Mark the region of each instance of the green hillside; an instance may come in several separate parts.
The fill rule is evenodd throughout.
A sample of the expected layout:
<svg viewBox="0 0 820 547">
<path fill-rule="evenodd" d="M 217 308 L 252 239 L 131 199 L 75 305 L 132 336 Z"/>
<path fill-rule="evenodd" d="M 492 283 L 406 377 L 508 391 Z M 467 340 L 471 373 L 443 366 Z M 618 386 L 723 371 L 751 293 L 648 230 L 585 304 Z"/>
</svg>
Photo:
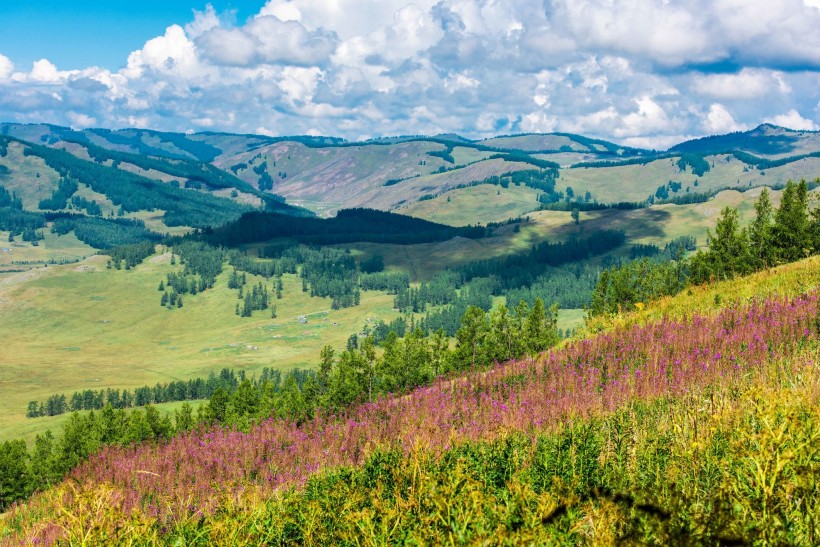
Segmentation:
<svg viewBox="0 0 820 547">
<path fill-rule="evenodd" d="M 558 167 L 554 195 L 544 194 L 544 204 L 567 199 L 608 203 L 628 201 L 639 202 L 662 195 L 674 200 L 722 189 L 781 185 L 790 179 L 815 178 L 820 167 L 820 144 L 814 132 L 788 130 L 765 124 L 749 132 L 710 137 L 682 143 L 665 152 L 632 149 L 603 140 L 565 133 L 509 135 L 474 141 L 453 135 L 394 137 L 353 143 L 329 137 L 274 137 L 215 133 L 179 134 L 136 129 L 109 130 L 101 129 L 74 130 L 48 125 L 1 124 L 0 134 L 69 151 L 83 159 L 94 159 L 147 178 L 187 187 L 252 206 L 285 207 L 274 198 L 279 195 L 322 216 L 330 216 L 340 209 L 358 207 L 411 210 L 421 201 L 513 172 Z M 30 207 L 49 186 L 21 179 L 14 183 Z M 474 219 L 459 218 L 458 222 L 469 224 L 488 222 L 478 213 Z M 14 158 L 24 172 L 34 164 Z M 423 212 L 429 205 L 418 205 Z"/>
<path fill-rule="evenodd" d="M 726 135 L 713 136 L 685 142 L 669 148 L 671 152 L 694 153 L 705 155 L 735 151 L 741 151 L 771 158 L 782 158 L 816 152 L 820 143 L 820 131 L 797 131 L 768 124 L 764 124 L 750 131 L 733 133 Z"/>
<path fill-rule="evenodd" d="M 287 542 L 332 544 L 364 539 L 374 543 L 519 542 L 591 544 L 629 542 L 644 536 L 660 543 L 809 543 L 818 531 L 814 516 L 820 496 L 815 480 L 820 433 L 818 423 L 815 316 L 817 312 L 818 260 L 814 258 L 733 281 L 700 287 L 628 315 L 599 334 L 565 344 L 534 360 L 526 359 L 442 380 L 397 398 L 389 397 L 336 414 L 301 421 L 269 420 L 241 429 L 215 427 L 186 433 L 165 443 L 107 449 L 75 470 L 72 478 L 37 496 L 3 518 L 2 533 L 12 541 L 130 541 L 225 544 Z"/>
</svg>

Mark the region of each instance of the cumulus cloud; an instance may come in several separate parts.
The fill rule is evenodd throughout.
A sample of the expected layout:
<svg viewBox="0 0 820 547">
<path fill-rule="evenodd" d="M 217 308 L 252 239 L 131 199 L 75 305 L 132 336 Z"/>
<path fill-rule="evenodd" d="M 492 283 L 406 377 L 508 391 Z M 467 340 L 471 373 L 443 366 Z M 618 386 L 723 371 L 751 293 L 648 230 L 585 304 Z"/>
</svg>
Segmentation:
<svg viewBox="0 0 820 547">
<path fill-rule="evenodd" d="M 335 49 L 337 40 L 335 33 L 319 30 L 308 32 L 303 25 L 296 21 L 283 21 L 274 16 L 262 16 L 252 20 L 242 28 L 229 28 L 215 27 L 201 34 L 197 39 L 197 44 L 205 57 L 219 64 L 239 66 L 251 66 L 259 64 L 277 64 L 307 66 L 323 65 Z"/>
<path fill-rule="evenodd" d="M 749 128 L 747 126 L 737 123 L 731 113 L 722 104 L 716 103 L 711 105 L 703 121 L 702 126 L 706 133 L 711 134 L 720 134 L 744 130 Z"/>
<path fill-rule="evenodd" d="M 810 130 L 812 131 L 820 129 L 820 128 L 816 122 L 803 117 L 797 110 L 793 109 L 786 113 L 775 116 L 771 118 L 767 118 L 765 121 L 772 124 L 793 129 L 802 130 Z"/>
<path fill-rule="evenodd" d="M 72 123 L 72 127 L 77 128 L 82 128 L 91 127 L 97 124 L 97 120 L 93 117 L 85 114 L 71 111 L 70 110 L 67 114 Z"/>
<path fill-rule="evenodd" d="M 721 99 L 750 99 L 763 97 L 772 92 L 788 93 L 791 89 L 786 83 L 782 72 L 759 69 L 745 68 L 737 73 L 698 75 L 694 78 L 694 90 L 703 95 Z"/>
<path fill-rule="evenodd" d="M 70 125 L 135 126 L 177 131 L 203 129 L 280 134 L 321 133 L 354 138 L 391 134 L 457 132 L 474 138 L 499 133 L 561 130 L 614 139 L 627 144 L 663 148 L 683 137 L 746 129 L 766 120 L 796 128 L 817 128 L 820 114 L 820 10 L 815 0 L 444 0 L 270 0 L 252 17 L 241 23 L 209 6 L 174 24 L 130 54 L 123 70 L 94 67 L 66 72 L 44 58 L 23 72 L 0 54 L 0 118 L 21 121 L 39 120 Z"/>
<path fill-rule="evenodd" d="M 0 80 L 8 79 L 11 75 L 14 69 L 14 65 L 10 59 L 4 55 L 0 54 Z"/>
</svg>

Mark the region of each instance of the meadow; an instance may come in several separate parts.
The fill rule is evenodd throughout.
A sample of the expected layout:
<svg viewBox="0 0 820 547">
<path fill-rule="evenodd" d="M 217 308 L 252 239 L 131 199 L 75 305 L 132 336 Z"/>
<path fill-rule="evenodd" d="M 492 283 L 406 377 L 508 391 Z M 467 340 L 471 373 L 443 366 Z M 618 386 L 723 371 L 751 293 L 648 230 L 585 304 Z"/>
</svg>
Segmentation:
<svg viewBox="0 0 820 547">
<path fill-rule="evenodd" d="M 257 311 L 252 318 L 239 318 L 234 312 L 238 292 L 227 289 L 228 267 L 219 278 L 215 288 L 185 299 L 183 309 L 169 310 L 160 306 L 157 285 L 171 269 L 168 253 L 152 257 L 131 271 L 106 269 L 107 256 L 93 256 L 83 262 L 9 275 L 0 281 L 0 312 L 4 318 L 0 334 L 6 342 L 0 344 L 0 384 L 5 395 L 0 410 L 0 440 L 32 435 L 58 425 L 59 418 L 25 419 L 25 408 L 29 400 L 43 400 L 50 395 L 86 389 L 131 388 L 174 380 L 204 377 L 225 367 L 252 374 L 266 367 L 280 369 L 315 368 L 320 350 L 326 343 L 341 349 L 350 335 L 364 327 L 366 320 L 388 322 L 399 315 L 393 308 L 393 297 L 382 293 L 366 293 L 360 306 L 332 311 L 330 299 L 309 297 L 301 292 L 301 281 L 294 275 L 283 275 L 283 299 L 276 301 L 278 318 L 272 319 L 269 311 Z M 302 314 L 308 319 L 304 325 L 297 320 Z M 248 283 L 262 281 L 249 275 Z"/>
<path fill-rule="evenodd" d="M 726 187 L 741 190 L 754 186 L 769 186 L 785 184 L 787 180 L 813 179 L 820 168 L 820 158 L 810 158 L 762 171 L 747 165 L 732 156 L 716 155 L 703 158 L 711 165 L 710 170 L 700 177 L 693 174 L 690 168 L 683 172 L 677 167 L 678 158 L 660 159 L 644 165 L 629 165 L 613 167 L 562 169 L 555 188 L 562 191 L 569 185 L 578 196 L 589 190 L 599 202 L 643 201 L 659 187 L 673 180 L 683 184 L 676 196 L 687 192 L 703 192 Z"/>
<path fill-rule="evenodd" d="M 196 431 L 158 445 L 107 448 L 74 471 L 69 480 L 6 515 L 6 543 L 68 541 L 206 544 L 257 543 L 387 543 L 534 542 L 603 543 L 617 542 L 813 544 L 820 533 L 816 477 L 820 469 L 820 446 L 818 369 L 820 294 L 817 289 L 816 259 L 709 288 L 724 297 L 707 310 L 691 310 L 689 293 L 664 302 L 677 313 L 652 320 L 641 315 L 539 356 L 436 381 L 401 397 L 387 397 L 338 415 L 320 415 L 302 424 L 270 419 L 243 431 L 218 427 Z M 743 291 L 759 289 L 760 296 L 746 299 Z"/>
<path fill-rule="evenodd" d="M 537 209 L 539 205 L 537 199 L 539 192 L 524 186 L 512 186 L 505 188 L 487 184 L 452 190 L 435 198 L 416 202 L 395 211 L 404 214 L 455 226 L 474 225 L 478 222 L 485 224 L 504 221 L 508 219 L 520 217 Z"/>
<path fill-rule="evenodd" d="M 329 300 L 304 296 L 297 277 L 285 275 L 284 299 L 277 302 L 278 318 L 271 319 L 268 312 L 256 312 L 253 318 L 243 319 L 235 316 L 236 293 L 226 288 L 227 269 L 214 289 L 185 300 L 185 309 L 169 311 L 159 306 L 157 284 L 171 268 L 166 255 L 154 257 L 131 271 L 106 270 L 104 256 L 94 256 L 81 263 L 2 275 L 0 279 L 0 307 L 6 319 L 0 333 L 13 343 L 0 345 L 0 381 L 11 393 L 0 407 L 0 440 L 21 437 L 31 440 L 34 434 L 59 427 L 59 418 L 24 418 L 27 402 L 84 389 L 131 388 L 179 379 L 203 377 L 226 366 L 252 374 L 267 366 L 286 371 L 295 367 L 314 368 L 323 345 L 343 348 L 349 336 L 363 327 L 366 320 L 389 322 L 400 315 L 393 308 L 393 297 L 382 293 L 365 293 L 360 307 L 332 311 Z M 568 212 L 540 211 L 529 214 L 530 222 L 494 228 L 493 237 L 476 240 L 457 238 L 445 242 L 416 245 L 351 244 L 351 252 L 360 259 L 380 253 L 388 271 L 408 271 L 414 281 L 426 279 L 439 270 L 468 261 L 525 251 L 544 239 L 559 240 L 605 228 L 625 229 L 629 243 L 663 244 L 674 237 L 693 234 L 702 246 L 706 229 L 712 227 L 722 206 L 739 206 L 742 219 L 751 217 L 751 202 L 760 192 L 755 189 L 742 193 L 728 191 L 703 204 L 658 206 L 634 211 L 597 211 L 581 213 L 581 223 L 575 226 Z M 28 269 L 51 260 L 78 260 L 94 252 L 71 235 L 58 237 L 46 231 L 46 240 L 36 247 L 19 241 L 12 244 L 12 252 L 0 255 L 0 265 L 7 269 Z M 583 310 L 568 311 L 559 314 L 559 329 L 581 327 Z M 482 186 L 462 190 L 468 193 L 497 187 Z M 296 319 L 301 315 L 309 316 L 307 325 L 301 325 Z M 26 265 L 11 264 L 11 260 L 33 262 Z M 773 192 L 773 201 L 777 205 L 780 192 Z M 618 252 L 626 256 L 628 246 Z"/>
</svg>

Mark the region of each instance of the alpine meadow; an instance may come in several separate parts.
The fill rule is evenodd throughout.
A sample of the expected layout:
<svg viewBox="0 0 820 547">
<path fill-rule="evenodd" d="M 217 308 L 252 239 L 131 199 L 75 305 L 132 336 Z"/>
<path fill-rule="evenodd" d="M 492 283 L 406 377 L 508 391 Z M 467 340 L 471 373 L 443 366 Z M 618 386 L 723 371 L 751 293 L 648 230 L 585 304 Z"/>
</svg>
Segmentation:
<svg viewBox="0 0 820 547">
<path fill-rule="evenodd" d="M 566 0 L 503 2 L 476 0 L 256 0 L 102 5 L 88 1 L 30 3 L 13 0 L 0 6 L 0 472 L 0 545 L 820 545 L 820 58 L 820 5 L 816 1 Z"/>
</svg>

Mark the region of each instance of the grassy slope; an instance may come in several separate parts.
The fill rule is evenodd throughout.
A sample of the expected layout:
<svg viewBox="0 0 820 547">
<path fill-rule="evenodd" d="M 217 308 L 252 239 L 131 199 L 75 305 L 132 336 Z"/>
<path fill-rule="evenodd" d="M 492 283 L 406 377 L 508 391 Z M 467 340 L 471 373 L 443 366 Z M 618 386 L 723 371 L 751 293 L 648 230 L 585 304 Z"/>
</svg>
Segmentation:
<svg viewBox="0 0 820 547">
<path fill-rule="evenodd" d="M 528 151 L 545 150 L 557 150 L 563 147 L 568 147 L 574 151 L 588 151 L 589 147 L 574 141 L 569 136 L 545 134 L 546 135 L 533 134 L 529 135 L 521 135 L 491 138 L 480 142 L 480 144 L 493 147 L 509 149 L 515 149 Z"/>
<path fill-rule="evenodd" d="M 0 309 L 8 320 L 0 329 L 0 334 L 15 343 L 0 346 L 1 380 L 14 387 L 13 394 L 0 410 L 0 439 L 35 431 L 22 415 L 26 402 L 60 392 L 89 388 L 138 386 L 176 378 L 189 378 L 228 366 L 254 371 L 264 366 L 280 367 L 313 366 L 322 344 L 343 347 L 348 335 L 360 328 L 367 317 L 389 320 L 396 316 L 390 296 L 366 294 L 361 307 L 331 312 L 327 300 L 305 298 L 296 278 L 286 276 L 285 298 L 278 304 L 280 319 L 272 320 L 262 311 L 249 321 L 234 317 L 235 292 L 226 290 L 224 278 L 214 290 L 185 300 L 185 308 L 179 312 L 158 307 L 156 286 L 170 265 L 149 261 L 131 272 L 105 270 L 103 257 L 95 257 L 81 264 L 39 270 L 25 274 L 7 274 L 0 284 Z M 440 269 L 461 262 L 527 250 L 533 243 L 603 228 L 625 228 L 631 242 L 662 244 L 679 235 L 694 235 L 703 245 L 705 229 L 713 227 L 722 206 L 741 206 L 742 217 L 751 217 L 751 202 L 760 192 L 753 190 L 744 194 L 725 192 L 705 204 L 681 206 L 667 205 L 639 211 L 610 211 L 583 213 L 581 227 L 574 226 L 567 212 L 536 212 L 517 234 L 510 225 L 496 229 L 495 236 L 481 240 L 456 239 L 445 242 L 410 246 L 357 243 L 350 246 L 357 256 L 381 253 L 389 270 L 408 270 L 415 279 L 424 279 Z M 59 238 L 47 233 L 46 245 L 15 244 L 13 252 L 0 254 L 0 265 L 15 268 L 9 261 L 78 258 L 93 252 L 70 235 Z M 581 310 L 562 312 L 560 328 L 579 327 Z M 299 314 L 325 312 L 305 327 L 294 322 Z M 42 419 L 40 430 L 53 426 L 48 419 Z M 243 349 L 250 344 L 259 350 Z"/>
<path fill-rule="evenodd" d="M 692 287 L 677 295 L 664 297 L 652 303 L 644 309 L 613 317 L 595 319 L 587 324 L 587 330 L 592 331 L 659 320 L 663 318 L 681 318 L 690 316 L 694 313 L 707 315 L 727 306 L 746 303 L 753 299 L 763 299 L 771 296 L 782 295 L 793 297 L 820 288 L 820 257 L 814 256 L 802 261 L 762 271 L 748 277 L 744 277 L 709 285 Z"/>
<path fill-rule="evenodd" d="M 239 177 L 255 185 L 258 177 L 250 168 L 263 163 L 274 180 L 274 191 L 321 214 L 331 214 L 339 208 L 364 205 L 387 209 L 414 203 L 422 195 L 444 191 L 458 184 L 468 183 L 511 170 L 533 168 L 526 164 L 513 164 L 486 159 L 491 153 L 464 146 L 455 146 L 452 152 L 456 165 L 477 164 L 442 174 L 433 174 L 440 167 L 450 168 L 454 165 L 427 155 L 428 151 L 444 149 L 444 145 L 427 141 L 403 141 L 387 145 L 363 144 L 359 146 L 311 148 L 290 140 L 273 143 L 262 137 L 214 134 L 201 134 L 185 137 L 192 142 L 207 142 L 222 151 L 213 163 L 224 169 L 243 162 L 251 164 L 249 168 L 238 171 Z M 704 191 L 720 187 L 780 184 L 789 179 L 814 178 L 820 170 L 820 158 L 811 158 L 763 172 L 750 168 L 738 160 L 723 155 L 706 157 L 715 167 L 700 179 L 698 187 L 694 187 L 695 176 L 689 171 L 681 173 L 676 166 L 677 158 L 659 160 L 648 165 L 593 169 L 563 169 L 558 187 L 572 186 L 576 193 L 590 191 L 600 201 L 642 200 L 670 180 L 678 181 L 691 191 Z M 723 149 L 733 143 L 745 142 L 754 143 L 750 148 L 760 155 L 759 148 L 770 151 L 769 158 L 817 151 L 818 134 L 809 132 L 787 132 L 781 128 L 763 126 L 748 133 L 719 137 L 711 147 Z M 595 159 L 593 151 L 602 149 L 602 145 L 587 145 L 562 135 L 520 135 L 490 139 L 479 144 L 516 149 L 555 149 L 566 145 L 577 152 L 541 155 L 537 157 L 557 161 L 565 166 L 572 161 Z M 185 156 L 189 154 L 158 134 L 127 129 L 110 135 L 133 140 L 131 145 L 106 143 L 106 133 L 86 133 L 94 142 L 115 149 L 133 152 L 139 149 L 137 143 L 147 144 L 152 149 Z M 43 136 L 60 134 L 60 130 L 41 125 L 11 127 L 13 134 L 38 143 Z M 26 187 L 27 206 L 37 205 L 33 194 L 48 192 L 25 180 L 17 185 Z M 389 179 L 417 176 L 421 177 L 389 187 L 382 186 Z M 767 143 L 787 139 L 786 153 Z M 168 179 L 163 173 L 146 172 L 151 178 Z M 83 154 L 82 146 L 66 145 L 77 148 L 76 154 Z"/>
<path fill-rule="evenodd" d="M 226 289 L 226 272 L 213 290 L 184 299 L 184 309 L 170 311 L 159 306 L 158 283 L 170 269 L 167 255 L 159 262 L 150 260 L 132 271 L 105 270 L 105 256 L 93 257 L 81 263 L 7 276 L 0 284 L 0 336 L 5 342 L 0 345 L 0 382 L 4 395 L 0 408 L 0 440 L 32 432 L 24 416 L 26 403 L 54 394 L 84 389 L 123 388 L 202 376 L 227 366 L 252 372 L 267 367 L 285 369 L 314 366 L 323 344 L 343 348 L 349 335 L 362 327 L 366 318 L 391 320 L 398 314 L 392 308 L 393 296 L 365 293 L 361 306 L 332 312 L 329 299 L 311 298 L 301 293 L 301 283 L 296 276 L 284 276 L 284 298 L 277 302 L 278 319 L 271 319 L 268 311 L 256 312 L 250 320 L 235 316 L 236 291 Z M 306 326 L 297 322 L 298 315 L 309 315 Z M 53 426 L 44 417 L 41 429 Z"/>
<path fill-rule="evenodd" d="M 76 261 L 95 254 L 96 250 L 78 240 L 72 232 L 62 236 L 58 236 L 47 229 L 43 233 L 45 238 L 35 247 L 30 243 L 21 241 L 19 235 L 13 243 L 7 243 L 9 234 L 0 230 L 0 249 L 8 249 L 8 251 L 0 251 L 0 286 L 4 285 L 4 279 L 10 278 L 9 270 L 28 270 L 52 262 L 63 262 Z"/>
<path fill-rule="evenodd" d="M 0 165 L 4 165 L 11 171 L 9 175 L 3 178 L 0 182 L 8 191 L 16 193 L 22 200 L 24 208 L 30 210 L 39 210 L 38 205 L 40 200 L 50 197 L 57 186 L 58 175 L 56 171 L 47 166 L 41 158 L 34 156 L 27 156 L 23 154 L 24 147 L 20 143 L 12 142 L 8 145 L 6 157 L 0 157 Z"/>
<path fill-rule="evenodd" d="M 455 226 L 464 226 L 472 224 L 498 222 L 518 217 L 537 209 L 538 205 L 537 198 L 539 192 L 523 186 L 511 186 L 507 189 L 489 185 L 482 185 L 473 187 L 457 189 L 430 200 L 420 201 L 396 210 L 397 213 L 404 214 Z"/>
<path fill-rule="evenodd" d="M 270 498 L 256 496 L 250 487 L 241 500 L 229 494 L 216 503 L 222 509 L 206 521 L 180 519 L 161 530 L 149 515 L 123 517 L 118 508 L 116 491 L 108 485 L 57 488 L 33 503 L 33 512 L 14 515 L 14 522 L 29 528 L 33 519 L 54 518 L 47 508 L 72 497 L 76 503 L 60 521 L 71 538 L 108 531 L 127 537 L 190 541 L 196 536 L 219 545 L 240 541 L 269 542 L 298 534 L 306 541 L 366 540 L 377 544 L 415 537 L 438 543 L 459 541 L 554 541 L 611 543 L 626 532 L 654 530 L 647 541 L 664 543 L 685 537 L 713 544 L 719 538 L 765 538 L 776 543 L 800 538 L 817 525 L 796 502 L 804 498 L 813 512 L 817 503 L 817 485 L 809 479 L 817 469 L 817 405 L 820 400 L 815 344 L 763 369 L 751 371 L 729 389 L 719 379 L 713 388 L 697 388 L 675 398 L 647 405 L 636 401 L 596 419 L 591 431 L 584 420 L 572 420 L 542 435 L 544 447 L 504 429 L 485 432 L 491 444 L 446 447 L 444 456 L 437 457 L 420 446 L 406 455 L 385 454 L 368 460 L 367 466 L 323 473 L 305 495 L 298 490 Z M 695 310 L 692 305 L 718 293 L 728 305 L 735 299 L 800 293 L 820 287 L 820 258 L 813 259 L 673 297 L 628 316 L 631 322 L 641 323 L 663 315 L 690 316 Z M 587 490 L 599 482 L 617 492 L 638 492 L 638 500 L 616 499 L 610 491 Z M 653 505 L 674 511 L 675 519 L 651 513 Z M 500 382 L 496 396 L 504 401 L 505 383 Z M 716 524 L 716 519 L 730 518 L 728 528 Z M 115 531 L 115 522 L 128 522 Z M 697 311 L 718 311 L 708 306 Z"/>
<path fill-rule="evenodd" d="M 589 168 L 577 168 L 562 170 L 557 186 L 560 191 L 570 185 L 578 196 L 589 190 L 597 200 L 602 202 L 637 201 L 645 199 L 660 186 L 667 184 L 671 180 L 680 182 L 684 185 L 677 195 L 685 193 L 688 186 L 690 192 L 703 192 L 718 188 L 729 187 L 745 188 L 751 186 L 783 184 L 789 179 L 796 180 L 803 178 L 814 179 L 820 171 L 820 158 L 810 158 L 761 172 L 730 156 L 709 156 L 705 159 L 715 165 L 703 177 L 697 177 L 691 173 L 691 167 L 682 173 L 677 166 L 677 158 L 657 160 L 646 165 L 631 165 L 615 167 Z M 698 187 L 694 186 L 694 179 L 698 179 Z"/>
<path fill-rule="evenodd" d="M 350 246 L 367 255 L 379 252 L 383 254 L 388 269 L 409 271 L 414 279 L 421 279 L 448 265 L 524 251 L 535 243 L 546 240 L 562 240 L 575 235 L 583 235 L 602 229 L 621 229 L 625 231 L 628 245 L 635 243 L 654 244 L 660 247 L 672 239 L 686 235 L 695 237 L 700 245 L 705 245 L 706 229 L 714 229 L 721 210 L 727 206 L 738 208 L 743 222 L 749 221 L 753 215 L 753 203 L 762 190 L 756 188 L 746 192 L 724 191 L 705 203 L 685 205 L 662 205 L 636 210 L 613 210 L 581 212 L 579 225 L 575 225 L 568 211 L 537 211 L 528 214 L 529 222 L 520 225 L 520 230 L 517 234 L 512 225 L 496 228 L 492 237 L 476 240 L 459 239 L 446 242 L 412 246 L 357 244 Z M 489 213 L 490 207 L 482 208 L 481 196 L 496 198 L 497 187 L 483 185 L 458 190 L 411 207 L 407 211 L 428 220 L 442 222 L 456 221 L 475 222 Z M 772 201 L 777 207 L 780 192 L 772 192 Z M 471 206 L 453 209 L 454 205 L 465 202 Z M 446 195 L 453 196 L 450 203 L 446 203 Z M 620 252 L 628 252 L 627 245 Z M 816 191 L 809 194 L 816 198 Z"/>
</svg>

